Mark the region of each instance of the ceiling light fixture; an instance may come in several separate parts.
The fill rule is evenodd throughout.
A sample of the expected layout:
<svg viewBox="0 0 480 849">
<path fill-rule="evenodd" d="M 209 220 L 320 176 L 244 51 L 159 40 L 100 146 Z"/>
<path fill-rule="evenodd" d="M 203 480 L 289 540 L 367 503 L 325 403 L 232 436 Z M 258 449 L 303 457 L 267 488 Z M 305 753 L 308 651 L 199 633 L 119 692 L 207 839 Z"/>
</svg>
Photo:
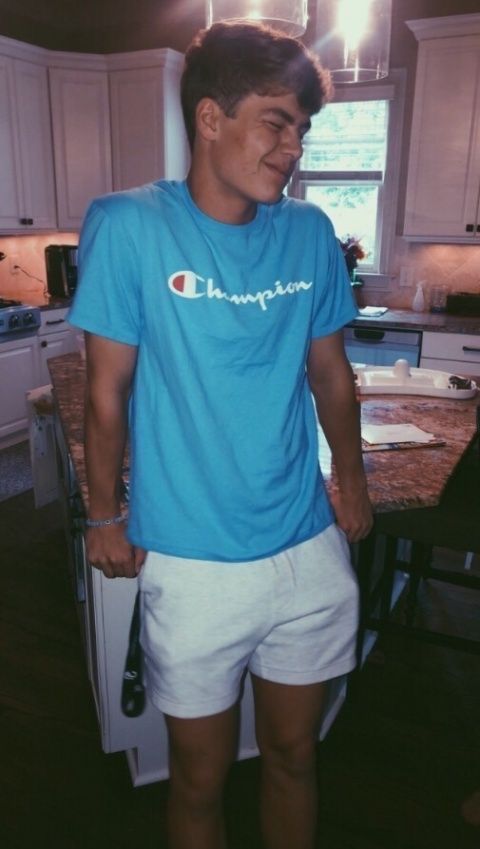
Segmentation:
<svg viewBox="0 0 480 849">
<path fill-rule="evenodd" d="M 318 0 L 317 19 L 317 38 L 314 48 L 320 57 L 323 65 L 330 70 L 334 83 L 354 83 L 380 79 L 388 75 L 390 46 L 392 0 Z"/>
<path fill-rule="evenodd" d="M 207 26 L 220 21 L 224 22 L 245 20 L 259 22 L 296 37 L 302 35 L 305 31 L 308 19 L 307 6 L 307 0 L 206 0 L 206 16 Z"/>
</svg>

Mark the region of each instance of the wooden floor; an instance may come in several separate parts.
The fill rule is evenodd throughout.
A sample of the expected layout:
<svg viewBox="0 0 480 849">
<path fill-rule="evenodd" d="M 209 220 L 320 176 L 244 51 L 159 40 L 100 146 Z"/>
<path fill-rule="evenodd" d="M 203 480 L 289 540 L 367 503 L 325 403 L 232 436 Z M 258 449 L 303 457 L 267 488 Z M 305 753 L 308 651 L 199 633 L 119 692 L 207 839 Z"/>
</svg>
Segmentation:
<svg viewBox="0 0 480 849">
<path fill-rule="evenodd" d="M 64 541 L 55 504 L 34 512 L 31 491 L 0 504 L 0 665 L 0 751 L 3 765 L 0 774 L 0 847 L 7 849 L 162 849 L 166 846 L 164 824 L 167 783 L 132 789 L 124 755 L 104 755 L 101 751 L 66 570 Z M 480 849 L 480 831 L 466 825 L 459 814 L 462 799 L 480 786 L 480 681 L 478 657 L 388 636 L 375 649 L 362 674 L 356 694 L 344 708 L 326 741 L 319 748 L 319 766 L 321 827 L 317 847 L 327 849 Z M 235 764 L 229 783 L 226 800 L 231 849 L 260 849 L 257 814 L 258 760 Z M 477 600 L 468 591 L 431 584 L 422 588 L 422 615 L 433 614 L 444 622 L 461 618 L 470 634 L 480 634 Z"/>
</svg>

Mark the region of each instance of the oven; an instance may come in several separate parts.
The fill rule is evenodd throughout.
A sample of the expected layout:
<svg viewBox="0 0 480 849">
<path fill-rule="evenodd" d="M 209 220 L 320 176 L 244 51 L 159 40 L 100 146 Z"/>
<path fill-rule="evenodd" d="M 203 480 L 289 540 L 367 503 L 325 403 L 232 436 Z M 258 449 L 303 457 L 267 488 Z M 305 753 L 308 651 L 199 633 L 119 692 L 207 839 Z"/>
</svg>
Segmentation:
<svg viewBox="0 0 480 849">
<path fill-rule="evenodd" d="M 24 338 L 36 334 L 41 324 L 40 309 L 32 306 L 23 304 L 18 301 L 0 298 L 0 343 Z"/>
<path fill-rule="evenodd" d="M 345 348 L 349 361 L 353 363 L 370 365 L 387 366 L 393 365 L 399 359 L 405 359 L 412 367 L 418 367 L 420 360 L 420 356 L 422 335 L 421 331 L 402 329 L 386 329 L 375 325 L 348 326 L 344 330 Z"/>
</svg>

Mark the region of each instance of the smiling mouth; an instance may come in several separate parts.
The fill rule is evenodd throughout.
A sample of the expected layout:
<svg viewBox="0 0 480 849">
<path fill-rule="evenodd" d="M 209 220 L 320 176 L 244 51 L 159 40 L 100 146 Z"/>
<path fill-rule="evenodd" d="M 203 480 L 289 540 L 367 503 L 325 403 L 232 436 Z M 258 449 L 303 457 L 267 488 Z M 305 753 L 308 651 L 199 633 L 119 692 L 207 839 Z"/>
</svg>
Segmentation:
<svg viewBox="0 0 480 849">
<path fill-rule="evenodd" d="M 290 178 L 292 173 L 290 169 L 284 170 L 270 163 L 264 163 L 268 168 L 275 173 L 285 181 L 286 184 Z"/>
</svg>

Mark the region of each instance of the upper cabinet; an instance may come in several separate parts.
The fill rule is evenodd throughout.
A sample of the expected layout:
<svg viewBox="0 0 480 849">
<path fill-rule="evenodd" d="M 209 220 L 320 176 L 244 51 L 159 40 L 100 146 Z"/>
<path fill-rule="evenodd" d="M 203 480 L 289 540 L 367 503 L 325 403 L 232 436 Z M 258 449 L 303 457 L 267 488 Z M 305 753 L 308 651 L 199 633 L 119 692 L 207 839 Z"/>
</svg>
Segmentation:
<svg viewBox="0 0 480 849">
<path fill-rule="evenodd" d="M 111 191 L 112 182 L 108 82 L 107 72 L 103 71 L 59 68 L 50 68 L 50 82 L 58 215 L 58 225 L 60 229 L 79 229 L 88 204 L 95 197 Z"/>
<path fill-rule="evenodd" d="M 79 230 L 88 204 L 93 198 L 111 191 L 128 188 L 161 178 L 181 179 L 186 175 L 189 155 L 180 104 L 180 78 L 183 62 L 182 54 L 166 49 L 107 55 L 61 53 L 45 50 L 0 36 L 0 224 L 0 233 L 17 233 L 51 229 Z"/>
<path fill-rule="evenodd" d="M 159 178 L 180 179 L 185 178 L 188 161 L 188 147 L 181 111 L 179 91 L 183 57 L 171 50 L 159 50 L 136 53 L 114 57 L 110 61 L 123 66 L 118 69 L 111 69 L 109 75 L 112 132 L 113 186 L 115 190 L 127 189 Z"/>
<path fill-rule="evenodd" d="M 53 160 L 47 69 L 40 64 L 0 55 L 0 156 L 2 164 L 0 171 L 0 227 L 4 230 L 17 230 L 21 232 L 56 228 L 56 218 Z"/>
<path fill-rule="evenodd" d="M 406 200 L 404 236 L 415 240 L 467 243 L 480 243 L 480 15 L 466 15 L 423 21 L 410 21 L 409 25 L 419 40 L 419 45 Z"/>
</svg>

